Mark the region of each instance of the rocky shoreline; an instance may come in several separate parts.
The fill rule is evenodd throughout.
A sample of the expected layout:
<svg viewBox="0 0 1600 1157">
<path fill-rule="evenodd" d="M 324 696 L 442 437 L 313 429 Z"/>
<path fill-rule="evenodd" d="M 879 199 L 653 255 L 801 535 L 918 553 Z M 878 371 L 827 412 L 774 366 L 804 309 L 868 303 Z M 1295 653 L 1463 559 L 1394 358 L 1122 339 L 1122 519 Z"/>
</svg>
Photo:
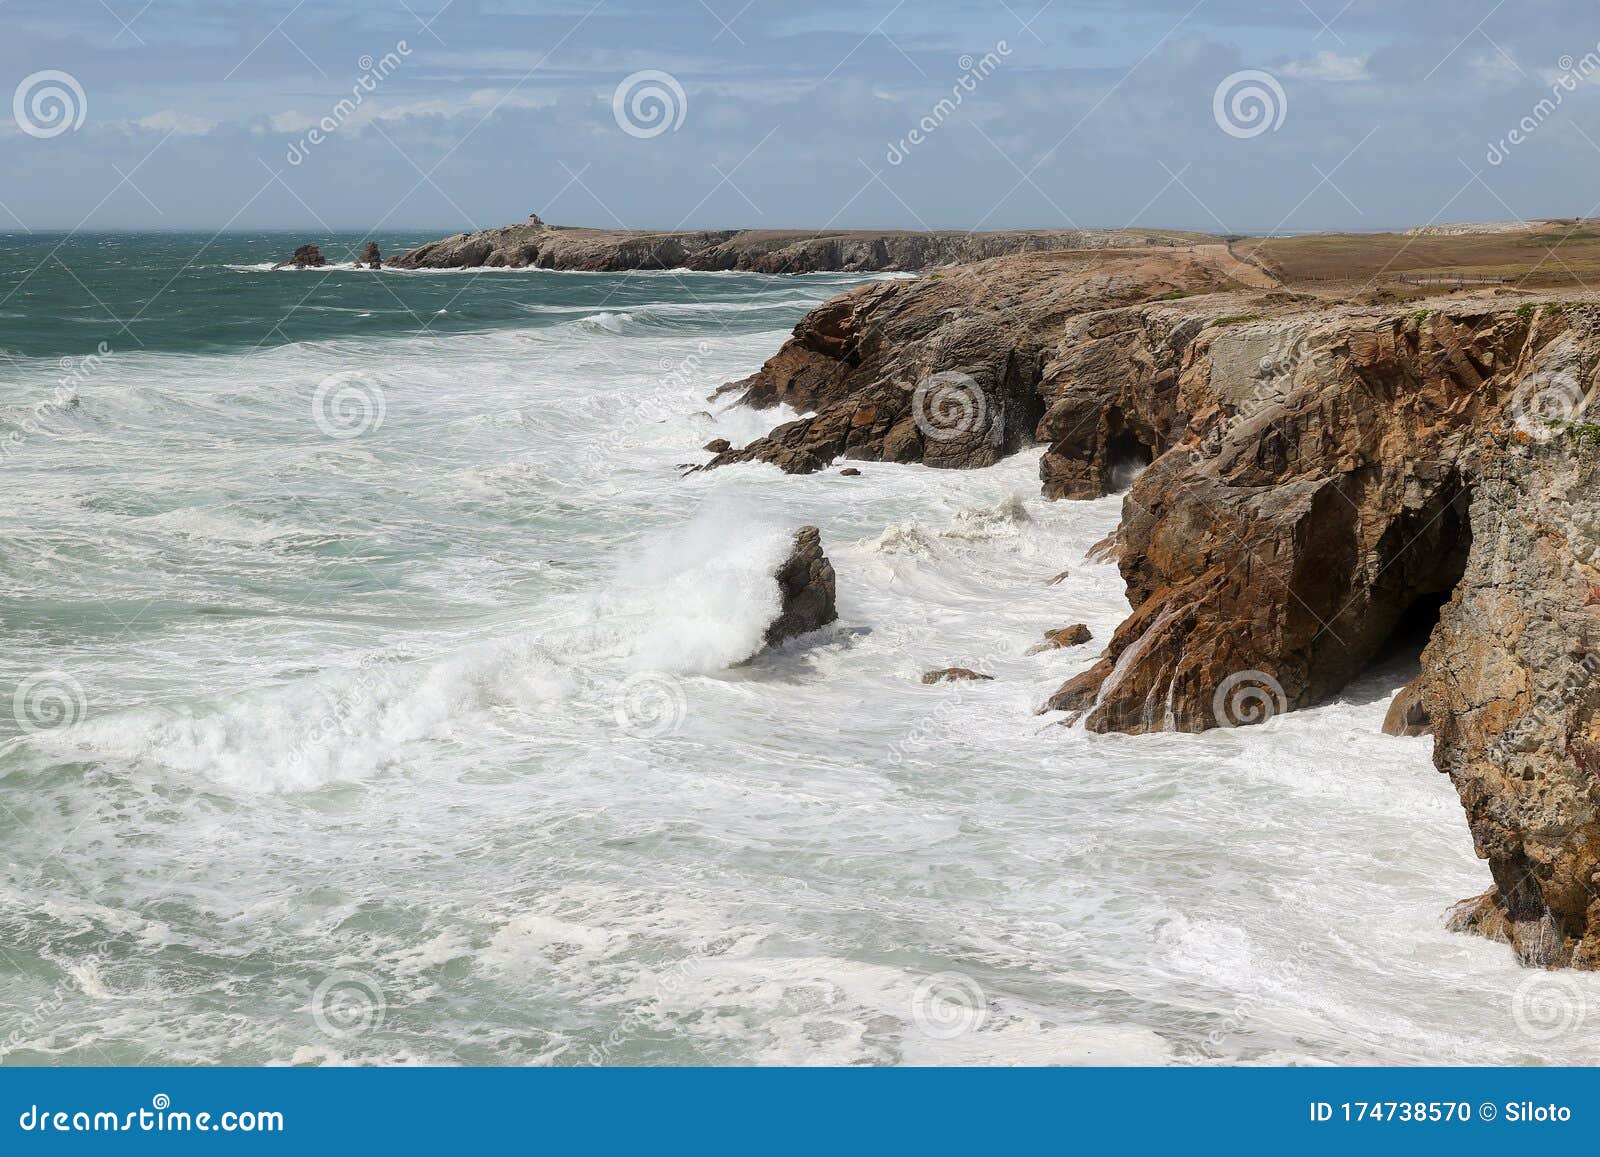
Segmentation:
<svg viewBox="0 0 1600 1157">
<path fill-rule="evenodd" d="M 1328 700 L 1408 638 L 1427 639 L 1421 674 L 1395 728 L 1434 731 L 1434 763 L 1453 780 L 1494 887 L 1458 910 L 1452 925 L 1507 941 L 1526 964 L 1600 968 L 1600 654 L 1600 437 L 1584 418 L 1600 364 L 1600 302 L 1488 289 L 1400 303 L 1379 294 L 1311 295 L 1277 283 L 1218 244 L 1016 253 L 914 280 L 869 284 L 813 310 L 759 372 L 718 392 L 759 409 L 783 403 L 806 414 L 743 446 L 720 450 L 705 468 L 760 461 L 802 475 L 842 460 L 880 460 L 954 469 L 986 466 L 1026 446 L 1043 445 L 1041 488 L 1050 499 L 1090 498 L 1126 491 L 1114 550 L 1133 610 L 1094 665 L 1062 686 L 1040 709 L 1097 732 L 1197 731 L 1253 723 Z"/>
<path fill-rule="evenodd" d="M 958 231 L 738 230 L 646 232 L 551 226 L 534 216 L 522 224 L 459 234 L 425 244 L 386 261 L 391 269 L 533 268 L 601 272 L 682 268 L 703 271 L 744 271 L 770 274 L 824 272 L 903 272 L 971 262 L 1022 252 L 1186 245 L 1202 239 L 1204 235 L 1162 230 L 1037 230 L 970 233 Z"/>
</svg>

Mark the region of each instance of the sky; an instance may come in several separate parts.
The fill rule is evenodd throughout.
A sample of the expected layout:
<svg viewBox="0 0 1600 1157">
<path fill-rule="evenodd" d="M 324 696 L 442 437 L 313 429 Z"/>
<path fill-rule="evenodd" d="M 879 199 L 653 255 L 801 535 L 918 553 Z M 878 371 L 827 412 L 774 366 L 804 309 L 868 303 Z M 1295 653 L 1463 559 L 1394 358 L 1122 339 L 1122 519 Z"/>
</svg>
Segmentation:
<svg viewBox="0 0 1600 1157">
<path fill-rule="evenodd" d="M 10 116 L 0 107 L 0 231 L 187 229 L 469 230 L 540 216 L 553 223 L 625 228 L 1040 228 L 1145 225 L 1244 233 L 1388 229 L 1428 223 L 1600 214 L 1600 5 L 1593 0 L 972 0 L 686 0 L 250 0 L 0 0 L 0 96 L 11 92 Z"/>
</svg>

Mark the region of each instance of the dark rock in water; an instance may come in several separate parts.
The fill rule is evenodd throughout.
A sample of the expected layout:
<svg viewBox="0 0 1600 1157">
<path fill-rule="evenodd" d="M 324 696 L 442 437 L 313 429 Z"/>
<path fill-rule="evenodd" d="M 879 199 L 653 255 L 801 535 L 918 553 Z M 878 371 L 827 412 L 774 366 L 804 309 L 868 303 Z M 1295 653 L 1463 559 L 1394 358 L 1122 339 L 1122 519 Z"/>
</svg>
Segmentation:
<svg viewBox="0 0 1600 1157">
<path fill-rule="evenodd" d="M 297 247 L 292 254 L 291 258 L 274 266 L 274 270 L 292 267 L 298 269 L 325 266 L 327 263 L 316 244 L 308 244 Z"/>
<path fill-rule="evenodd" d="M 765 641 L 770 645 L 819 629 L 837 619 L 835 571 L 822 550 L 818 527 L 804 526 L 796 532 L 793 551 L 776 574 L 781 594 L 781 614 L 766 630 Z"/>
<path fill-rule="evenodd" d="M 841 476 L 857 477 L 861 475 L 861 471 L 853 467 L 848 467 L 838 471 Z"/>
<path fill-rule="evenodd" d="M 1063 570 L 1045 581 L 1045 585 L 1050 586 L 1056 586 L 1070 577 L 1070 570 Z"/>
<path fill-rule="evenodd" d="M 1421 675 L 1405 686 L 1396 696 L 1389 708 L 1381 728 L 1385 734 L 1401 736 L 1416 736 L 1431 733 L 1431 724 L 1422 696 Z"/>
<path fill-rule="evenodd" d="M 1080 623 L 1058 629 L 1045 632 L 1045 641 L 1031 648 L 1027 653 L 1031 655 L 1047 651 L 1060 649 L 1085 644 L 1093 639 L 1092 633 L 1086 625 Z"/>
<path fill-rule="evenodd" d="M 371 269 L 379 269 L 382 265 L 382 259 L 376 242 L 369 240 L 365 244 L 357 262 L 357 266 L 365 266 Z"/>
<path fill-rule="evenodd" d="M 721 438 L 715 438 L 708 442 L 703 448 L 707 452 L 719 454 L 731 449 L 731 444 L 727 439 Z"/>
<path fill-rule="evenodd" d="M 993 681 L 993 677 L 966 668 L 952 667 L 943 669 L 932 670 L 924 673 L 921 680 L 924 685 L 932 685 L 940 682 L 967 681 Z"/>
</svg>

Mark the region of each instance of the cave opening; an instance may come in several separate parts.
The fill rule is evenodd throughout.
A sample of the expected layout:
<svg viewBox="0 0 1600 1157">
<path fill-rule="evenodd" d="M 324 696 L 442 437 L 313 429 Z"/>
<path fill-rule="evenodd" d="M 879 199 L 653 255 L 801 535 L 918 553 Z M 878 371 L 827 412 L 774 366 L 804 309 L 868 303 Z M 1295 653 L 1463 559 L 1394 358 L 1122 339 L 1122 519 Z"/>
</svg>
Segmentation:
<svg viewBox="0 0 1600 1157">
<path fill-rule="evenodd" d="M 1399 521 L 1395 529 L 1405 544 L 1393 567 L 1401 581 L 1396 593 L 1399 610 L 1383 643 L 1376 654 L 1373 666 L 1400 663 L 1418 665 L 1422 654 L 1440 620 L 1441 613 L 1464 576 L 1472 541 L 1469 513 L 1470 488 L 1459 485 L 1448 491 L 1442 502 Z"/>
<path fill-rule="evenodd" d="M 1425 592 L 1418 595 L 1412 603 L 1401 612 L 1374 661 L 1374 665 L 1383 666 L 1400 662 L 1417 663 L 1439 621 L 1442 610 L 1451 597 L 1453 585 L 1451 590 Z"/>
<path fill-rule="evenodd" d="M 1112 493 L 1121 493 L 1130 488 L 1137 475 L 1154 461 L 1154 450 L 1125 427 L 1108 438 L 1104 456 L 1106 467 L 1108 491 Z"/>
</svg>

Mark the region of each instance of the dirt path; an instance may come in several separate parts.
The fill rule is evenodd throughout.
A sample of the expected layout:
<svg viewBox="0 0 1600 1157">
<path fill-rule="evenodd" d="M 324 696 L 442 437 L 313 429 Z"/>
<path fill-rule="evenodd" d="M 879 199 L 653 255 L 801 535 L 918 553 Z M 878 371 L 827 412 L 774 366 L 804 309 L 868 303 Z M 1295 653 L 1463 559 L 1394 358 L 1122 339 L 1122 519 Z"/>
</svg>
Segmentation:
<svg viewBox="0 0 1600 1157">
<path fill-rule="evenodd" d="M 1268 290 L 1283 288 L 1281 282 L 1260 267 L 1238 257 L 1233 253 L 1229 244 L 1220 242 L 1215 244 L 1203 244 L 1194 247 L 1196 254 L 1214 263 L 1216 268 L 1225 275 L 1250 288 Z"/>
</svg>

